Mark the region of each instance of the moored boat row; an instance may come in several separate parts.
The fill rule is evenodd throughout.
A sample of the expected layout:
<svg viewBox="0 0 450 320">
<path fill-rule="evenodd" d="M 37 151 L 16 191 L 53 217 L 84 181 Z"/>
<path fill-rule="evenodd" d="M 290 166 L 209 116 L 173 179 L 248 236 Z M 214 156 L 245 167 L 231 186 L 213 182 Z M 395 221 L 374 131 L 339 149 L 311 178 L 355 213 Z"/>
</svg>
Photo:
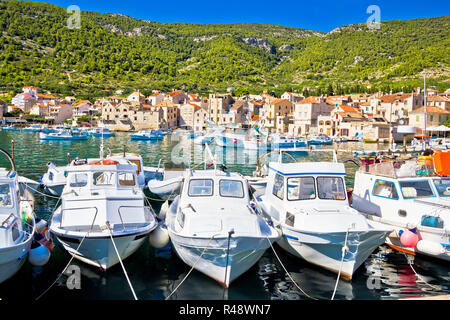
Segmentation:
<svg viewBox="0 0 450 320">
<path fill-rule="evenodd" d="M 43 186 L 47 180 L 59 181 L 62 190 L 51 192 L 49 184 L 46 191 L 60 198 L 61 204 L 55 211 L 50 222 L 50 231 L 64 249 L 79 260 L 106 270 L 132 254 L 148 239 L 158 232 L 162 239 L 154 241 L 156 247 L 163 246 L 170 240 L 173 248 L 182 261 L 227 287 L 238 277 L 248 271 L 273 244 L 277 243 L 283 250 L 322 268 L 336 273 L 345 279 L 351 279 L 371 253 L 384 243 L 410 254 L 422 254 L 447 261 L 449 256 L 448 220 L 449 172 L 449 153 L 441 152 L 407 160 L 386 161 L 381 159 L 365 163 L 355 177 L 355 186 L 352 194 L 347 193 L 344 164 L 337 162 L 335 151 L 325 149 L 317 152 L 333 152 L 333 161 L 282 163 L 281 159 L 268 165 L 267 175 L 252 196 L 250 184 L 262 181 L 252 181 L 237 173 L 228 172 L 225 167 L 217 169 L 213 160 L 214 168 L 200 170 L 192 168 L 170 168 L 160 163 L 157 168 L 144 167 L 141 156 L 123 153 L 92 159 L 75 159 L 63 168 L 48 164 L 48 177 L 42 179 Z M 143 190 L 146 186 L 153 194 L 169 202 L 157 217 L 146 201 Z M 396 190 L 396 199 L 389 197 L 386 192 Z"/>
</svg>

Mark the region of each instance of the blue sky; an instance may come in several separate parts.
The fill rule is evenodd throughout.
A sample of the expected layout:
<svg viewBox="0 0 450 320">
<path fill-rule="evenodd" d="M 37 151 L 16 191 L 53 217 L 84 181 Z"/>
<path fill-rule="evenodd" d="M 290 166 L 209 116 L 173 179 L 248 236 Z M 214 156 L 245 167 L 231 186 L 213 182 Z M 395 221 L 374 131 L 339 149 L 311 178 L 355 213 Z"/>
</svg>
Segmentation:
<svg viewBox="0 0 450 320">
<path fill-rule="evenodd" d="M 406 1 L 388 0 L 313 0 L 307 1 L 295 0 L 229 0 L 225 1 L 207 0 L 193 0 L 189 1 L 171 0 L 148 1 L 128 0 L 124 1 L 102 0 L 52 0 L 43 2 L 48 2 L 66 8 L 72 5 L 78 5 L 82 11 L 95 11 L 103 13 L 122 13 L 139 19 L 155 21 L 165 23 L 182 22 L 204 24 L 229 23 L 255 23 L 276 24 L 327 32 L 342 25 L 366 22 L 372 14 L 366 12 L 369 5 L 376 5 L 380 8 L 381 20 L 405 20 L 417 18 L 442 16 L 450 14 L 450 1 L 446 0 L 412 0 Z"/>
</svg>

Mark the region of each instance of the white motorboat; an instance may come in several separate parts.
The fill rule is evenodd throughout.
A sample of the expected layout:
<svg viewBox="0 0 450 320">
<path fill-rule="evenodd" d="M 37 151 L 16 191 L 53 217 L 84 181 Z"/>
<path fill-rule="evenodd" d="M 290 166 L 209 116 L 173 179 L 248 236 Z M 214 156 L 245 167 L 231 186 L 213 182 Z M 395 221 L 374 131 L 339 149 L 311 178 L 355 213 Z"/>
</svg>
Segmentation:
<svg viewBox="0 0 450 320">
<path fill-rule="evenodd" d="M 203 170 L 199 171 L 186 171 L 181 195 L 175 198 L 168 210 L 166 217 L 166 223 L 173 246 L 178 256 L 188 265 L 203 273 L 229 288 L 230 283 L 254 265 L 260 258 L 273 241 L 279 240 L 280 235 L 275 228 L 271 227 L 265 219 L 254 211 L 250 201 L 247 182 L 241 175 L 214 170 Z"/>
<path fill-rule="evenodd" d="M 434 167 L 438 162 L 437 158 L 431 159 L 437 155 L 408 160 L 400 161 L 389 161 L 365 165 L 356 173 L 354 186 L 352 206 L 360 211 L 365 213 L 367 218 L 375 225 L 392 228 L 396 230 L 386 239 L 386 244 L 394 249 L 414 255 L 419 254 L 441 259 L 450 262 L 450 180 L 449 176 L 435 174 L 439 170 Z M 450 156 L 446 157 L 440 160 L 446 168 L 446 174 L 450 175 Z M 405 231 L 405 236 L 401 235 Z"/>
<path fill-rule="evenodd" d="M 148 182 L 147 186 L 150 192 L 156 195 L 162 199 L 171 201 L 180 194 L 183 182 L 183 179 L 185 168 L 175 167 L 171 167 L 162 161 L 168 158 L 164 157 L 159 160 L 158 167 L 154 168 L 147 168 L 148 172 L 151 173 L 151 177 Z"/>
<path fill-rule="evenodd" d="M 26 198 L 20 198 L 18 176 L 11 158 L 12 170 L 4 169 L 0 169 L 0 262 L 0 283 L 1 283 L 13 276 L 22 267 L 26 260 L 31 248 L 35 232 L 35 228 L 34 203 L 32 197 Z M 9 156 L 2 148 L 0 151 L 9 157 Z"/>
<path fill-rule="evenodd" d="M 41 187 L 43 188 L 45 192 L 54 196 L 60 197 L 65 186 L 66 182 L 66 175 L 65 170 L 66 166 L 57 166 L 50 161 L 47 165 L 47 171 L 40 179 L 41 183 Z"/>
<path fill-rule="evenodd" d="M 18 178 L 20 193 L 21 196 L 24 196 L 26 190 L 33 194 L 37 191 L 37 189 L 40 185 L 40 183 L 31 179 L 21 176 L 18 177 Z"/>
<path fill-rule="evenodd" d="M 116 252 L 116 248 L 121 260 L 125 259 L 136 251 L 140 247 L 147 237 L 157 226 L 152 208 L 145 205 L 145 197 L 142 190 L 139 186 L 135 165 L 123 158 L 113 159 L 98 159 L 75 160 L 64 170 L 68 173 L 66 185 L 63 190 L 61 204 L 53 214 L 50 226 L 50 231 L 58 240 L 64 249 L 76 258 L 84 262 L 106 270 L 120 261 Z"/>
<path fill-rule="evenodd" d="M 200 145 L 211 144 L 213 143 L 215 138 L 214 135 L 210 134 L 205 134 L 207 135 L 200 135 L 194 138 L 194 144 Z"/>
<path fill-rule="evenodd" d="M 47 165 L 48 171 L 40 178 L 41 186 L 46 193 L 56 196 L 60 197 L 65 186 L 67 181 L 67 173 L 65 170 L 68 166 L 57 166 L 50 162 Z M 138 185 L 142 188 L 146 188 L 146 176 L 145 176 L 147 167 L 144 167 L 142 158 L 140 155 L 132 153 L 120 153 L 116 154 L 111 154 L 107 156 L 106 160 L 116 160 L 120 158 L 123 158 L 129 161 L 137 167 L 136 174 L 137 172 L 137 179 Z"/>
<path fill-rule="evenodd" d="M 269 166 L 269 172 L 267 186 L 263 195 L 255 195 L 258 209 L 265 215 L 271 217 L 274 224 L 282 230 L 283 235 L 278 244 L 286 251 L 311 263 L 341 275 L 345 279 L 351 279 L 355 271 L 379 245 L 383 244 L 387 235 L 393 230 L 389 228 L 375 228 L 369 224 L 363 215 L 356 210 L 350 207 L 346 193 L 344 178 L 346 174 L 344 164 L 335 162 L 286 163 L 272 162 Z"/>
</svg>

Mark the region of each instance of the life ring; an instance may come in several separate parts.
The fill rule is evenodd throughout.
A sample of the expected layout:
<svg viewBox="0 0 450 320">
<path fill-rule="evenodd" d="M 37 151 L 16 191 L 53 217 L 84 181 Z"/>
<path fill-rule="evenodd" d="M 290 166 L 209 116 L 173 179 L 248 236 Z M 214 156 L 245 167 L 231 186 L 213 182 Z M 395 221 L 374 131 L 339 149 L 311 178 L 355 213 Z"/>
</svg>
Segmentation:
<svg viewBox="0 0 450 320">
<path fill-rule="evenodd" d="M 94 161 L 89 163 L 89 165 L 116 165 L 120 162 L 113 160 L 101 160 L 99 161 Z"/>
</svg>

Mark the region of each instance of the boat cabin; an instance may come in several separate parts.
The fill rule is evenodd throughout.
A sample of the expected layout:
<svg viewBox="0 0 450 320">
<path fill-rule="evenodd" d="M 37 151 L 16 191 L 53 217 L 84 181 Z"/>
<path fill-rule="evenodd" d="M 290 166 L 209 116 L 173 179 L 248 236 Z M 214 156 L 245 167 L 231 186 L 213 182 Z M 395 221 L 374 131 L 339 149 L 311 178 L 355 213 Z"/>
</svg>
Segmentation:
<svg viewBox="0 0 450 320">
<path fill-rule="evenodd" d="M 112 227 L 124 229 L 131 224 L 135 223 L 139 225 L 148 223 L 149 219 L 150 209 L 144 206 L 144 195 L 138 184 L 138 179 L 136 173 L 136 166 L 125 159 L 113 160 L 87 159 L 89 160 L 79 160 L 66 168 L 67 175 L 67 181 L 62 194 L 62 214 L 59 222 L 61 228 L 71 229 L 81 231 L 89 227 L 94 221 L 97 228 L 104 226 L 106 221 L 110 222 Z"/>
<path fill-rule="evenodd" d="M 273 213 L 279 221 L 281 212 L 286 210 L 297 211 L 301 208 L 312 208 L 319 211 L 322 206 L 331 207 L 348 206 L 348 200 L 346 192 L 345 179 L 345 169 L 344 164 L 332 162 L 278 163 L 273 162 L 269 164 L 269 172 L 267 185 L 264 197 L 270 203 L 272 208 L 278 208 Z"/>
<path fill-rule="evenodd" d="M 19 206 L 20 197 L 18 183 L 16 179 L 17 173 L 15 172 L 10 172 L 5 169 L 0 169 L 0 247 L 4 247 L 12 245 L 18 241 L 20 237 L 23 237 Z"/>
<path fill-rule="evenodd" d="M 436 174 L 417 160 L 391 161 L 364 166 L 356 173 L 352 206 L 361 211 L 390 221 L 399 225 L 434 227 L 444 228 L 444 213 L 450 213 L 450 177 L 440 176 Z M 435 221 L 430 225 L 431 220 Z"/>
</svg>

